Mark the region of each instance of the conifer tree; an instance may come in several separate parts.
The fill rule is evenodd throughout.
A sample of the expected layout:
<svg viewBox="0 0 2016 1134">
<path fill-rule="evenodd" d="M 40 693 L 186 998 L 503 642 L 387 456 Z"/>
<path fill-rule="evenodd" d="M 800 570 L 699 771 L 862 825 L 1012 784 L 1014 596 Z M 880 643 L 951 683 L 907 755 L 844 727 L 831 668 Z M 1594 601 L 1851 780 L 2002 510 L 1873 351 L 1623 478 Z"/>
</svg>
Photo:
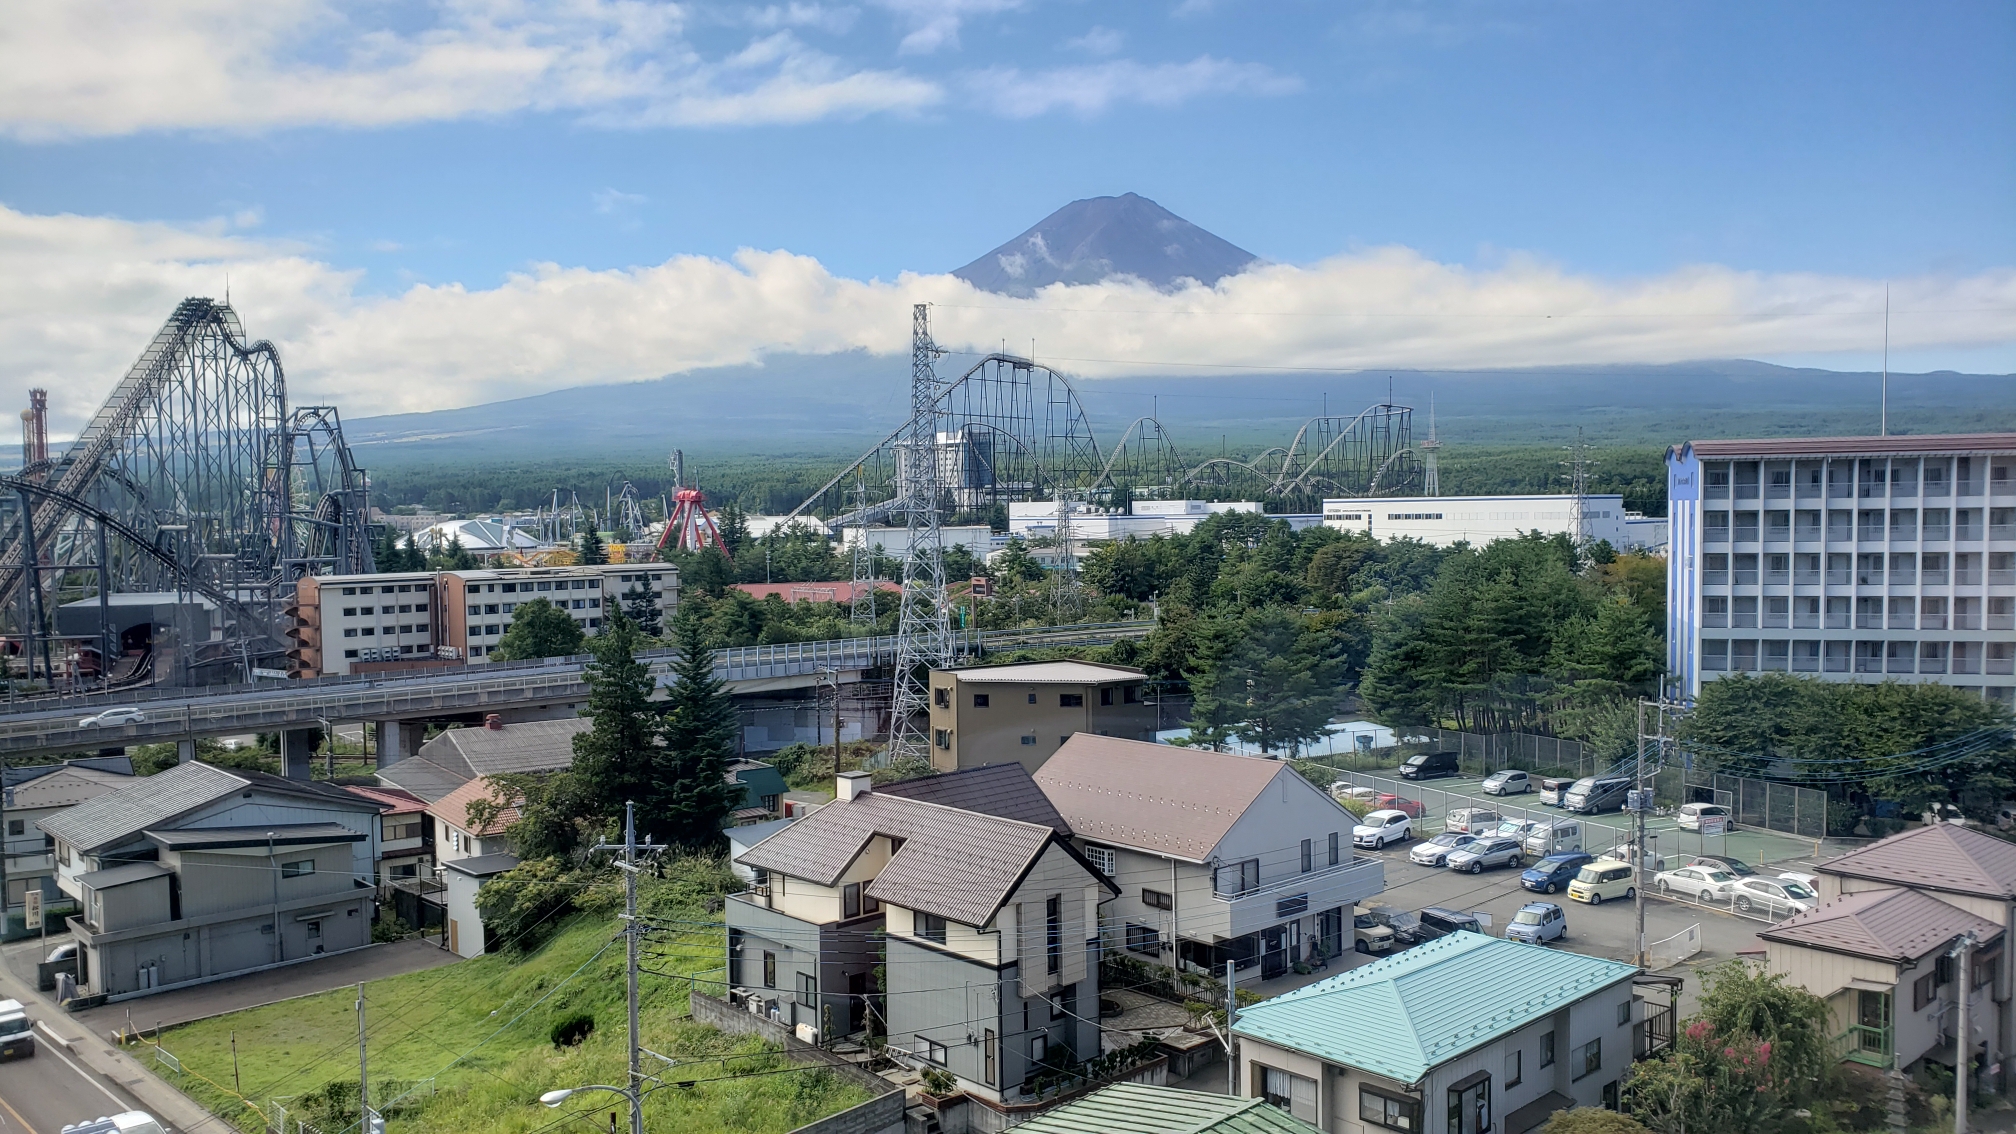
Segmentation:
<svg viewBox="0 0 2016 1134">
<path fill-rule="evenodd" d="M 636 627 L 618 611 L 611 611 L 600 633 L 590 644 L 594 660 L 584 668 L 589 691 L 588 704 L 582 715 L 590 719 L 591 727 L 573 738 L 574 761 L 572 771 L 583 809 L 596 819 L 613 820 L 622 815 L 626 801 L 638 803 L 640 824 L 648 832 L 657 830 L 647 809 L 654 797 L 654 766 L 659 758 L 660 708 L 650 701 L 656 685 L 647 665 L 634 657 L 638 641 Z"/>
<path fill-rule="evenodd" d="M 602 565 L 608 563 L 607 551 L 598 532 L 591 526 L 580 533 L 578 538 L 579 554 L 579 563 L 583 565 Z"/>
<path fill-rule="evenodd" d="M 691 608 L 683 608 L 675 619 L 675 636 L 680 652 L 662 723 L 662 749 L 652 787 L 649 829 L 671 843 L 698 848 L 716 843 L 728 816 L 743 796 L 742 786 L 728 780 L 728 766 L 735 756 L 740 723 L 738 711 L 714 671 L 704 623 Z"/>
<path fill-rule="evenodd" d="M 644 637 L 655 639 L 663 635 L 662 614 L 658 600 L 648 581 L 640 576 L 641 580 L 622 595 L 624 612 Z"/>
</svg>

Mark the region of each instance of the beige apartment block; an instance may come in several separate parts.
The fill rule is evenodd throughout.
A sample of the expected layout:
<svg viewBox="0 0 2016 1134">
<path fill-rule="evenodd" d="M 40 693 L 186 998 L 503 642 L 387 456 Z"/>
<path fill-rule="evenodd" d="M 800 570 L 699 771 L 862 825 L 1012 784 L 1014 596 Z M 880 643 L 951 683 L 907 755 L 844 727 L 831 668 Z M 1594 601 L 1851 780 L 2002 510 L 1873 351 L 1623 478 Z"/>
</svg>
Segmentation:
<svg viewBox="0 0 2016 1134">
<path fill-rule="evenodd" d="M 1020 762 L 1033 773 L 1072 735 L 1080 732 L 1133 740 L 1153 741 L 1158 708 L 1145 697 L 1145 672 L 1131 668 L 1074 661 L 1057 661 L 962 668 L 931 673 L 931 760 L 936 771 L 947 772 L 1005 762 Z"/>
</svg>

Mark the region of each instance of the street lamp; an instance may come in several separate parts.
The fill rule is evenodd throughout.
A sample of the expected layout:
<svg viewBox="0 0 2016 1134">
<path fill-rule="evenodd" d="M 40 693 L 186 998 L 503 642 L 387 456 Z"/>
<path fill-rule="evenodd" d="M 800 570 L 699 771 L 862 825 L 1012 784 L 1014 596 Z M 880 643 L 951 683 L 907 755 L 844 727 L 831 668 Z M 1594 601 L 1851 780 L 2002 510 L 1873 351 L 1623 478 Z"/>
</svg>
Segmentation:
<svg viewBox="0 0 2016 1134">
<path fill-rule="evenodd" d="M 584 1091 L 604 1091 L 620 1095 L 630 1102 L 631 1114 L 631 1127 L 633 1131 L 642 1131 L 641 1108 L 641 1093 L 633 1093 L 633 1089 L 604 1085 L 587 1085 L 579 1087 L 552 1090 L 541 1095 L 539 1101 L 548 1108 L 558 1108 L 573 1094 Z M 612 1132 L 615 1127 L 615 1116 L 612 1111 L 610 1118 Z"/>
</svg>

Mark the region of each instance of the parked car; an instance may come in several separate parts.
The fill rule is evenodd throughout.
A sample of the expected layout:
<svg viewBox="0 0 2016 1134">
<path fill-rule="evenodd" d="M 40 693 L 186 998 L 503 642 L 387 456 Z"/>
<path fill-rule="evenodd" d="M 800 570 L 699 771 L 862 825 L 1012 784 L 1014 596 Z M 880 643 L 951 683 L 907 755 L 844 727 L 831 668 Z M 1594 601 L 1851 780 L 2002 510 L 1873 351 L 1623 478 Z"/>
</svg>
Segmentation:
<svg viewBox="0 0 2016 1134">
<path fill-rule="evenodd" d="M 1356 800 L 1371 804 L 1381 794 L 1378 789 L 1370 787 L 1356 787 L 1342 781 L 1332 785 L 1331 792 L 1333 798 L 1340 800 Z"/>
<path fill-rule="evenodd" d="M 1538 825 L 1525 836 L 1524 845 L 1527 856 L 1537 859 L 1548 855 L 1583 850 L 1583 827 L 1579 820 L 1563 818 Z"/>
<path fill-rule="evenodd" d="M 148 719 L 145 713 L 137 707 L 119 707 L 104 710 L 97 714 L 83 718 L 78 723 L 78 727 L 117 727 L 132 724 L 146 724 Z"/>
<path fill-rule="evenodd" d="M 1410 818 L 1421 819 L 1425 813 L 1425 805 L 1420 802 L 1390 793 L 1381 793 L 1376 797 L 1375 806 L 1381 809 L 1397 810 L 1407 814 Z"/>
<path fill-rule="evenodd" d="M 1507 939 L 1533 944 L 1541 944 L 1566 937 L 1566 912 L 1560 905 L 1550 902 L 1535 902 L 1524 905 L 1508 924 L 1505 933 Z"/>
<path fill-rule="evenodd" d="M 1676 814 L 1677 825 L 1682 829 L 1700 831 L 1704 818 L 1719 817 L 1723 819 L 1726 827 L 1734 827 L 1729 807 L 1712 803 L 1689 803 L 1681 806 Z"/>
<path fill-rule="evenodd" d="M 1416 754 L 1403 762 L 1397 773 L 1404 779 L 1421 780 L 1459 775 L 1460 770 L 1458 761 L 1459 753 L 1444 751 L 1440 752 Z"/>
<path fill-rule="evenodd" d="M 1568 790 L 1563 799 L 1564 808 L 1573 812 L 1593 814 L 1622 808 L 1634 782 L 1628 777 L 1602 776 L 1584 778 L 1576 781 Z"/>
<path fill-rule="evenodd" d="M 1507 818 L 1502 819 L 1493 833 L 1498 837 L 1515 838 L 1522 842 L 1541 826 L 1537 821 Z"/>
<path fill-rule="evenodd" d="M 1458 931 L 1482 932 L 1482 924 L 1475 915 L 1438 907 L 1426 907 L 1419 911 L 1418 922 L 1413 931 L 1417 943 L 1445 936 Z"/>
<path fill-rule="evenodd" d="M 60 961 L 75 959 L 78 955 L 79 946 L 77 942 L 71 941 L 57 946 L 49 951 L 45 958 L 45 963 L 54 963 Z"/>
<path fill-rule="evenodd" d="M 1533 790 L 1533 783 L 1524 770 L 1507 769 L 1495 772 L 1485 778 L 1480 786 L 1484 793 L 1493 795 L 1524 794 Z"/>
<path fill-rule="evenodd" d="M 1409 852 L 1409 860 L 1418 864 L 1439 867 L 1447 865 L 1447 856 L 1454 851 L 1465 848 L 1477 841 L 1477 836 L 1462 832 L 1444 832 L 1415 845 Z"/>
<path fill-rule="evenodd" d="M 1539 799 L 1543 804 L 1551 806 L 1562 806 L 1568 789 L 1576 782 L 1574 778 L 1544 777 L 1539 780 Z"/>
<path fill-rule="evenodd" d="M 1445 816 L 1444 830 L 1482 835 L 1494 832 L 1503 817 L 1495 811 L 1487 808 L 1454 808 Z"/>
<path fill-rule="evenodd" d="M 1726 871 L 1702 865 L 1689 865 L 1655 875 L 1654 889 L 1663 896 L 1680 894 L 1702 903 L 1725 901 L 1731 898 L 1737 882 L 1736 876 Z"/>
<path fill-rule="evenodd" d="M 1527 890 L 1549 894 L 1565 889 L 1576 877 L 1583 866 L 1595 860 L 1593 856 L 1581 851 L 1553 853 L 1541 859 L 1522 873 L 1521 884 Z"/>
<path fill-rule="evenodd" d="M 1596 860 L 1584 866 L 1568 887 L 1568 895 L 1571 899 L 1597 905 L 1607 900 L 1616 899 L 1633 900 L 1637 894 L 1632 866 L 1627 862 L 1606 858 Z"/>
<path fill-rule="evenodd" d="M 1356 912 L 1354 916 L 1354 949 L 1361 954 L 1373 954 L 1390 952 L 1395 947 L 1397 936 L 1394 930 L 1384 919 L 1370 912 Z"/>
<path fill-rule="evenodd" d="M 1640 864 L 1646 871 L 1654 873 L 1682 864 L 1683 860 L 1676 856 L 1672 857 L 1657 854 L 1648 850 L 1644 855 Z M 1604 853 L 1602 857 L 1613 859 L 1623 862 L 1631 862 L 1637 855 L 1637 846 L 1631 843 L 1624 843 Z"/>
<path fill-rule="evenodd" d="M 1383 849 L 1391 843 L 1406 841 L 1412 837 L 1412 818 L 1402 811 L 1389 809 L 1370 812 L 1353 829 L 1353 842 L 1355 846 Z"/>
<path fill-rule="evenodd" d="M 0 1000 L 0 1060 L 9 1060 L 32 1057 L 35 1053 L 35 1041 L 32 1022 L 28 1018 L 25 1008 L 18 1000 Z"/>
<path fill-rule="evenodd" d="M 1809 911 L 1819 905 L 1817 892 L 1794 880 L 1756 878 L 1739 879 L 1732 893 L 1733 908 L 1740 912 L 1762 911 L 1771 917 L 1788 916 Z"/>
<path fill-rule="evenodd" d="M 1523 861 L 1523 853 L 1519 841 L 1515 839 L 1493 837 L 1481 839 L 1467 847 L 1451 852 L 1447 860 L 1448 869 L 1480 874 L 1484 869 L 1507 866 L 1518 869 Z"/>
<path fill-rule="evenodd" d="M 1741 860 L 1725 855 L 1697 855 L 1689 858 L 1689 864 L 1703 866 L 1724 871 L 1740 879 L 1759 876 L 1757 870 Z"/>
<path fill-rule="evenodd" d="M 1806 889 L 1817 893 L 1820 887 L 1817 875 L 1806 873 L 1788 871 L 1777 874 L 1776 879 L 1798 883 Z"/>
</svg>

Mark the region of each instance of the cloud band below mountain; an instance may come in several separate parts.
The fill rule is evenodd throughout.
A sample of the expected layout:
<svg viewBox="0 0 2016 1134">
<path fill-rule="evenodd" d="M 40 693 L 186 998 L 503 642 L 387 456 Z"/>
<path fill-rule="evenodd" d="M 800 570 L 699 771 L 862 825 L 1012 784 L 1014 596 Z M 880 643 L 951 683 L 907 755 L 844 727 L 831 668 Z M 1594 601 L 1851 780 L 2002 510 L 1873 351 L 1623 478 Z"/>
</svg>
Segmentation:
<svg viewBox="0 0 2016 1134">
<path fill-rule="evenodd" d="M 814 353 L 859 349 L 898 356 L 907 349 L 910 304 L 931 301 L 935 334 L 948 348 L 975 351 L 1034 340 L 1039 357 L 1087 378 L 1220 368 L 1439 369 L 1836 355 L 1871 366 L 1882 344 L 1883 282 L 1819 274 L 1746 272 L 1708 264 L 1639 279 L 1603 279 L 1523 256 L 1484 268 L 1437 262 L 1403 246 L 1354 251 L 1305 266 L 1267 265 L 1219 283 L 1166 292 L 1125 280 L 1047 288 L 1024 300 L 979 291 L 953 276 L 905 274 L 893 281 L 846 279 L 804 254 L 746 250 L 729 260 L 691 256 L 615 271 L 538 264 L 491 287 L 417 286 L 392 297 L 364 293 L 360 273 L 335 267 L 290 244 L 249 237 L 224 225 L 184 227 L 73 215 L 33 215 L 0 208 L 0 250 L 12 267 L 0 279 L 0 400 L 19 406 L 32 385 L 50 388 L 58 432 L 72 432 L 97 405 L 181 297 L 231 293 L 249 332 L 279 345 L 296 402 L 329 401 L 351 417 L 475 404 L 577 385 L 650 379 L 695 368 L 751 361 L 772 350 Z M 1890 281 L 1892 354 L 1930 369 L 1943 357 L 1998 360 L 1994 369 L 2015 369 L 2016 269 Z"/>
</svg>

